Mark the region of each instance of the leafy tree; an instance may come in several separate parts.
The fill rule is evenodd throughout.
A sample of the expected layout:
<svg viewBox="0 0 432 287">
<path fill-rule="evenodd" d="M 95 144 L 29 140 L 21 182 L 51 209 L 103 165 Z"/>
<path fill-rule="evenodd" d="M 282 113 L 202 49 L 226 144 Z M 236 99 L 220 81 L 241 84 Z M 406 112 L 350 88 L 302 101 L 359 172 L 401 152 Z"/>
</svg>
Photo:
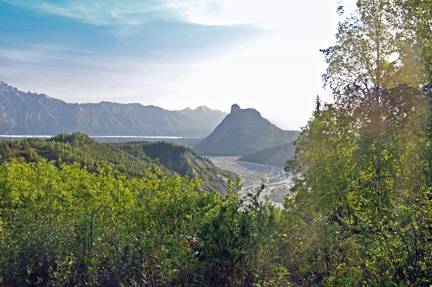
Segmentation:
<svg viewBox="0 0 432 287">
<path fill-rule="evenodd" d="M 297 210 L 302 206 L 316 216 L 308 220 L 315 223 L 320 216 L 324 216 L 324 222 L 337 223 L 345 239 L 339 243 L 357 249 L 357 257 L 345 261 L 349 252 L 344 252 L 338 268 L 343 268 L 343 272 L 321 272 L 334 282 L 344 285 L 365 281 L 368 285 L 411 284 L 423 284 L 427 277 L 428 253 L 432 246 L 425 241 L 430 234 L 430 219 L 427 215 L 431 210 L 427 173 L 430 144 L 427 129 L 428 116 L 427 99 L 422 87 L 427 86 L 428 77 L 428 64 L 424 63 L 429 51 L 428 32 L 413 27 L 412 23 L 426 23 L 414 11 L 421 11 L 421 15 L 429 15 L 418 1 L 359 0 L 357 14 L 349 18 L 339 26 L 336 45 L 323 51 L 329 66 L 323 77 L 325 84 L 332 89 L 335 102 L 319 111 L 303 130 L 297 142 L 297 156 L 286 168 L 294 175 L 296 193 L 290 206 Z M 418 245 L 420 241 L 425 242 L 421 249 Z"/>
<path fill-rule="evenodd" d="M 382 210 L 387 208 L 395 198 L 393 193 L 408 181 L 413 182 L 414 178 L 405 178 L 405 183 L 401 182 L 404 174 L 414 173 L 418 169 L 417 162 L 408 160 L 412 157 L 416 158 L 416 154 L 424 154 L 420 145 L 424 133 L 426 112 L 423 108 L 425 103 L 423 95 L 419 88 L 423 85 L 426 78 L 416 57 L 415 44 L 415 32 L 401 22 L 404 18 L 401 13 L 393 13 L 401 7 L 394 1 L 371 0 L 367 1 L 358 1 L 358 15 L 351 17 L 340 25 L 337 35 L 338 43 L 324 51 L 329 67 L 324 77 L 325 83 L 331 87 L 335 96 L 335 107 L 339 118 L 349 118 L 348 132 L 355 143 L 356 151 L 352 154 L 356 159 L 358 187 L 374 201 L 376 209 L 375 214 L 378 229 L 383 217 Z M 389 62 L 388 58 L 394 51 L 401 57 L 394 62 Z"/>
</svg>

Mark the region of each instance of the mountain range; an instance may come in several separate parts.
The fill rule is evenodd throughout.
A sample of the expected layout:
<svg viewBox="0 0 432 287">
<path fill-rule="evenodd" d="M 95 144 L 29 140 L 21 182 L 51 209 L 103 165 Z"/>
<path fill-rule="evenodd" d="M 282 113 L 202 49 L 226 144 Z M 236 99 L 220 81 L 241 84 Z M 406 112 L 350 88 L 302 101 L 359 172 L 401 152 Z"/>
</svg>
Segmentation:
<svg viewBox="0 0 432 287">
<path fill-rule="evenodd" d="M 188 109 L 177 111 L 170 111 L 154 106 L 144 106 L 138 103 L 128 104 L 123 104 L 108 102 L 79 104 L 67 103 L 61 100 L 52 98 L 47 95 L 21 91 L 0 81 L 0 134 L 17 134 L 50 135 L 64 132 L 69 133 L 80 132 L 95 136 L 102 135 L 107 136 L 111 135 L 122 136 L 165 136 L 204 137 L 209 135 L 226 114 L 220 111 L 215 111 L 205 107 L 200 107 L 194 110 Z"/>
<path fill-rule="evenodd" d="M 254 109 L 241 109 L 239 105 L 235 104 L 231 106 L 231 111 L 215 129 L 212 133 L 192 149 L 199 154 L 214 156 L 240 156 L 260 151 L 261 150 L 284 144 L 291 143 L 298 137 L 300 131 L 286 131 L 277 127 L 266 119 L 262 117 L 260 113 Z"/>
<path fill-rule="evenodd" d="M 205 138 L 192 149 L 201 155 L 220 156 L 244 156 L 240 160 L 273 165 L 284 165 L 287 159 L 291 157 L 294 149 L 292 143 L 299 135 L 299 131 L 286 131 L 277 127 L 266 119 L 255 109 L 242 109 L 236 104 L 232 105 L 231 110 L 229 114 L 202 106 L 195 109 L 186 108 L 182 110 L 170 111 L 154 106 L 144 106 L 138 103 L 126 104 L 108 102 L 77 104 L 67 103 L 61 100 L 52 98 L 47 95 L 21 91 L 0 81 L 0 134 L 7 135 L 49 135 L 78 132 L 94 136 L 150 136 L 167 137 L 171 136 Z"/>
</svg>

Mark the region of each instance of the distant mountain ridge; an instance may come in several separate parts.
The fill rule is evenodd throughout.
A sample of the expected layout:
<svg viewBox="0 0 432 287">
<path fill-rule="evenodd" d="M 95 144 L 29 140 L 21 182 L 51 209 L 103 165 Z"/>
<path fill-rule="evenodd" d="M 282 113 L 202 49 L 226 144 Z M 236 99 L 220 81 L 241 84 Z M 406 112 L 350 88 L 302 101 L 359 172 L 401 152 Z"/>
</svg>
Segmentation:
<svg viewBox="0 0 432 287">
<path fill-rule="evenodd" d="M 47 95 L 21 91 L 0 81 L 0 134 L 21 134 L 48 135 L 62 133 L 82 132 L 91 135 L 115 135 L 130 136 L 134 135 L 149 136 L 169 136 L 204 137 L 211 133 L 215 126 L 207 123 L 203 123 L 198 119 L 176 111 L 170 111 L 154 106 L 144 106 L 140 104 L 123 104 L 108 102 L 81 104 L 75 104 L 67 103 L 61 100 L 49 97 Z M 203 109 L 201 117 L 210 118 L 214 116 L 215 111 L 205 108 L 209 111 L 206 115 Z M 216 120 L 212 119 L 208 122 L 219 120 L 219 115 Z"/>
<path fill-rule="evenodd" d="M 193 110 L 189 108 L 188 108 L 176 111 L 188 117 L 201 123 L 212 130 L 219 125 L 224 118 L 228 115 L 228 113 L 217 110 L 213 110 L 205 106 L 200 106 Z"/>
<path fill-rule="evenodd" d="M 223 120 L 210 135 L 193 148 L 194 151 L 200 154 L 214 156 L 239 156 L 256 152 L 260 150 L 292 142 L 298 137 L 300 131 L 286 131 L 277 127 L 261 116 L 261 115 L 256 109 L 241 109 L 237 104 L 233 104 L 231 109 L 231 113 L 227 116 Z"/>
</svg>

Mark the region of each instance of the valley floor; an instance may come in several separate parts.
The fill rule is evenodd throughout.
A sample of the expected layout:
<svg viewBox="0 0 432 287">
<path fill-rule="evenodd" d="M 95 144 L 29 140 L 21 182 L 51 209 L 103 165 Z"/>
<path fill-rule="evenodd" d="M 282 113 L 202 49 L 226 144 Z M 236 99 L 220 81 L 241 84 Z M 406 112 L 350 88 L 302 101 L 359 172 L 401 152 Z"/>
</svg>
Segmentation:
<svg viewBox="0 0 432 287">
<path fill-rule="evenodd" d="M 282 167 L 258 164 L 246 162 L 238 161 L 239 156 L 219 156 L 215 157 L 210 157 L 210 159 L 214 164 L 222 169 L 233 172 L 239 175 L 241 179 L 242 188 L 239 195 L 243 196 L 250 192 L 253 193 L 257 192 L 262 183 L 263 178 L 266 180 L 265 186 L 266 186 L 260 197 L 263 201 L 267 195 L 270 201 L 270 202 L 277 206 L 281 206 L 285 196 L 289 193 L 289 189 L 292 183 L 290 179 L 286 175 Z"/>
</svg>

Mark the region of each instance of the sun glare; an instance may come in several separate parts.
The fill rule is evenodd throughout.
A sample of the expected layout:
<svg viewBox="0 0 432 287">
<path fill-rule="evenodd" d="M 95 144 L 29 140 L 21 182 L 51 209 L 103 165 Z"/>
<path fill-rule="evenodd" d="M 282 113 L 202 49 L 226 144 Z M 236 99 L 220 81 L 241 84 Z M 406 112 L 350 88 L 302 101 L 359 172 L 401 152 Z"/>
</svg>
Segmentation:
<svg viewBox="0 0 432 287">
<path fill-rule="evenodd" d="M 391 53 L 387 59 L 387 61 L 385 61 L 389 64 L 392 63 L 396 61 L 400 58 L 400 53 L 398 52 L 394 52 L 392 53 Z"/>
</svg>

